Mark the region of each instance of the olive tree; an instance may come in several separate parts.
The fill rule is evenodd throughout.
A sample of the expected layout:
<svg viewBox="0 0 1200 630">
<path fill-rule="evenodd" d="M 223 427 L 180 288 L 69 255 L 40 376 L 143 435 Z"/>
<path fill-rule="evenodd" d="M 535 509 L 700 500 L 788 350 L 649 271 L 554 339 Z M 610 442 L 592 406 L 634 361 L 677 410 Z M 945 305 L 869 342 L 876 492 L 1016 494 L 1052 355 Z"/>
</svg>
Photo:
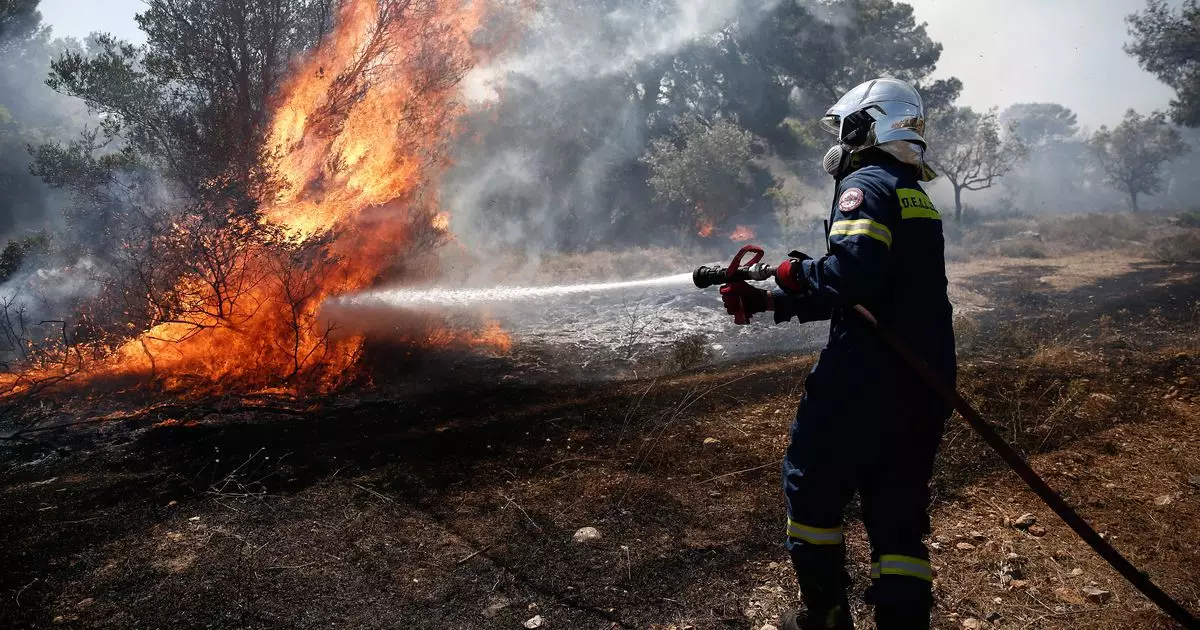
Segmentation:
<svg viewBox="0 0 1200 630">
<path fill-rule="evenodd" d="M 1188 147 L 1183 141 L 1178 130 L 1168 124 L 1165 113 L 1155 112 L 1145 117 L 1130 108 L 1121 123 L 1112 129 L 1103 126 L 1088 140 L 1088 145 L 1104 172 L 1107 183 L 1128 195 L 1130 209 L 1136 213 L 1139 209 L 1139 194 L 1151 195 L 1160 190 L 1164 183 L 1163 171 L 1166 164 L 1187 151 Z"/>
<path fill-rule="evenodd" d="M 962 192 L 989 189 L 1013 169 L 1028 153 L 1027 145 L 1015 134 L 1016 124 L 1001 125 L 996 109 L 980 113 L 968 107 L 951 107 L 936 115 L 929 123 L 928 137 L 930 149 L 928 158 L 932 166 L 952 184 L 954 190 L 955 204 L 954 219 L 961 220 L 963 212 Z"/>
<path fill-rule="evenodd" d="M 1133 41 L 1124 48 L 1126 52 L 1138 59 L 1141 66 L 1175 90 L 1177 96 L 1171 103 L 1171 113 L 1175 122 L 1192 127 L 1200 127 L 1200 0 L 1184 0 L 1177 12 L 1164 0 L 1148 0 L 1145 11 L 1128 16 L 1127 20 Z"/>
</svg>

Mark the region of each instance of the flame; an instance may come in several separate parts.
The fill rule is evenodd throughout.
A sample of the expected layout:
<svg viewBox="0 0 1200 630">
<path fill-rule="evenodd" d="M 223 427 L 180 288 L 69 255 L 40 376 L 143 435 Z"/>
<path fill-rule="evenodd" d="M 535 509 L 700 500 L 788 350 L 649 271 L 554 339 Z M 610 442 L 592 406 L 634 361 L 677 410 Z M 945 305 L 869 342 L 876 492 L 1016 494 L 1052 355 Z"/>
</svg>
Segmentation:
<svg viewBox="0 0 1200 630">
<path fill-rule="evenodd" d="M 341 3 L 334 28 L 321 44 L 297 63 L 273 104 L 263 167 L 278 175 L 281 184 L 258 200 L 263 228 L 279 231 L 288 247 L 269 247 L 262 241 L 240 238 L 256 226 L 210 235 L 214 246 L 229 255 L 231 273 L 237 274 L 237 300 L 213 289 L 211 280 L 189 276 L 175 287 L 181 299 L 169 319 L 114 349 L 110 372 L 150 374 L 168 388 L 222 387 L 229 384 L 259 388 L 317 378 L 316 388 L 336 387 L 349 375 L 361 352 L 361 336 L 335 334 L 336 324 L 322 320 L 318 310 L 327 297 L 368 287 L 398 261 L 441 244 L 449 230 L 449 215 L 439 211 L 433 184 L 449 164 L 448 153 L 466 109 L 457 99 L 460 80 L 487 52 L 471 42 L 487 16 L 488 2 L 454 0 L 348 0 Z M 438 329 L 427 342 L 432 346 L 462 346 L 508 352 L 512 342 L 494 321 L 478 332 Z M 180 222 L 169 237 L 187 243 L 206 238 L 203 226 Z"/>
<path fill-rule="evenodd" d="M 697 235 L 703 238 L 708 238 L 712 236 L 714 232 L 714 225 L 706 219 L 701 219 L 698 224 L 698 228 Z"/>
<path fill-rule="evenodd" d="M 730 240 L 736 242 L 743 242 L 751 240 L 755 238 L 755 233 L 749 226 L 741 225 L 737 225 L 735 230 L 730 235 Z"/>
<path fill-rule="evenodd" d="M 472 338 L 470 343 L 471 347 L 478 349 L 486 349 L 498 354 L 508 354 L 511 350 L 512 344 L 512 340 L 508 333 L 504 331 L 498 322 L 490 320 L 484 330 L 478 333 Z"/>
<path fill-rule="evenodd" d="M 465 109 L 456 101 L 459 79 L 481 56 L 470 41 L 485 16 L 485 3 L 456 0 L 423 0 L 416 2 L 356 0 L 343 4 L 335 31 L 294 73 L 275 112 L 268 145 L 284 150 L 277 168 L 288 181 L 273 204 L 264 211 L 264 217 L 302 237 L 322 233 L 344 223 L 361 223 L 365 209 L 387 206 L 401 215 L 413 213 L 408 204 L 418 201 L 426 183 L 447 163 L 445 153 Z M 392 223 L 403 223 L 406 216 L 390 217 Z"/>
</svg>

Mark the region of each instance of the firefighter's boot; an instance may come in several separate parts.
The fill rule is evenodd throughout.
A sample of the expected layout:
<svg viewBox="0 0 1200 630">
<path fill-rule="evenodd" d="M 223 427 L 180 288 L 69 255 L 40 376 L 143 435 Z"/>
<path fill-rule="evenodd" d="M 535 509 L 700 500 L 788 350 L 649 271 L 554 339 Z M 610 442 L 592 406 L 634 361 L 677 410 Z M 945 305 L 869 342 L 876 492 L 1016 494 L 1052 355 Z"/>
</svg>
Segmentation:
<svg viewBox="0 0 1200 630">
<path fill-rule="evenodd" d="M 906 608 L 897 608 L 876 606 L 875 615 L 877 630 L 930 630 L 930 610 L 912 607 Z"/>
<path fill-rule="evenodd" d="M 820 610 L 810 608 L 804 611 L 790 611 L 781 616 L 780 621 L 781 630 L 855 630 L 847 602 L 843 602 L 833 607 Z"/>
</svg>

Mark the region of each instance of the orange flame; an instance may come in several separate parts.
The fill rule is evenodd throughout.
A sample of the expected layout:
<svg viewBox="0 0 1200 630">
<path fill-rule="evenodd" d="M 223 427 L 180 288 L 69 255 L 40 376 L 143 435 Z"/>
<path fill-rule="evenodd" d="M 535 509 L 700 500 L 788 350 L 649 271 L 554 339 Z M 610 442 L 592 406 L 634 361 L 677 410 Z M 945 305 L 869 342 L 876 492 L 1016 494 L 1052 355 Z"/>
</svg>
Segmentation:
<svg viewBox="0 0 1200 630">
<path fill-rule="evenodd" d="M 706 219 L 701 219 L 698 225 L 697 235 L 703 238 L 708 238 L 712 236 L 714 232 L 714 225 Z"/>
<path fill-rule="evenodd" d="M 474 336 L 471 341 L 471 347 L 479 349 L 486 349 L 498 354 L 507 354 L 511 351 L 512 343 L 512 339 L 502 328 L 498 322 L 490 321 L 484 330 Z"/>
<path fill-rule="evenodd" d="M 755 238 L 755 232 L 750 227 L 743 225 L 737 225 L 735 230 L 730 235 L 730 240 L 736 242 L 743 242 L 751 240 Z"/>
<path fill-rule="evenodd" d="M 321 303 L 330 296 L 362 289 L 379 279 L 399 258 L 438 245 L 449 231 L 449 216 L 439 211 L 433 184 L 447 167 L 450 142 L 456 137 L 464 108 L 457 100 L 460 79 L 486 52 L 471 42 L 486 16 L 487 3 L 452 0 L 348 0 L 341 3 L 333 31 L 297 64 L 273 106 L 267 146 L 273 152 L 266 165 L 283 180 L 276 192 L 258 202 L 265 226 L 282 230 L 295 249 L 267 247 L 261 241 L 231 242 L 227 248 L 240 279 L 238 298 L 227 303 L 201 279 L 188 278 L 175 291 L 182 296 L 201 296 L 185 316 L 173 316 L 116 349 L 111 372 L 154 374 L 167 388 L 223 387 L 230 383 L 259 388 L 315 376 L 317 388 L 335 387 L 361 355 L 362 337 L 334 334 L 334 325 L 318 317 Z M 494 322 L 481 332 L 443 330 L 430 343 L 508 351 L 512 341 Z M 196 226 L 179 225 L 177 238 L 194 239 Z M 327 239 L 317 250 L 304 248 L 304 240 Z M 297 261 L 315 250 L 319 256 Z"/>
</svg>

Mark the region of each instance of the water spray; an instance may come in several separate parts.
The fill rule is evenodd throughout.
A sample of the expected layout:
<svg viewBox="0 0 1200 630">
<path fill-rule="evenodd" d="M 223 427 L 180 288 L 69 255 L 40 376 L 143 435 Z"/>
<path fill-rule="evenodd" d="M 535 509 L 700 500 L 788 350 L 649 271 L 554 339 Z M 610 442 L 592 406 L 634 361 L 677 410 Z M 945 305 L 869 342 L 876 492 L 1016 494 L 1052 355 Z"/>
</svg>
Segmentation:
<svg viewBox="0 0 1200 630">
<path fill-rule="evenodd" d="M 574 295 L 619 291 L 632 289 L 679 285 L 684 285 L 693 277 L 687 273 L 653 278 L 616 282 L 542 286 L 499 286 L 487 288 L 466 288 L 414 287 L 377 290 L 337 298 L 331 302 L 337 306 L 353 307 L 376 306 L 415 307 L 429 307 L 453 305 L 505 304 Z"/>
</svg>

